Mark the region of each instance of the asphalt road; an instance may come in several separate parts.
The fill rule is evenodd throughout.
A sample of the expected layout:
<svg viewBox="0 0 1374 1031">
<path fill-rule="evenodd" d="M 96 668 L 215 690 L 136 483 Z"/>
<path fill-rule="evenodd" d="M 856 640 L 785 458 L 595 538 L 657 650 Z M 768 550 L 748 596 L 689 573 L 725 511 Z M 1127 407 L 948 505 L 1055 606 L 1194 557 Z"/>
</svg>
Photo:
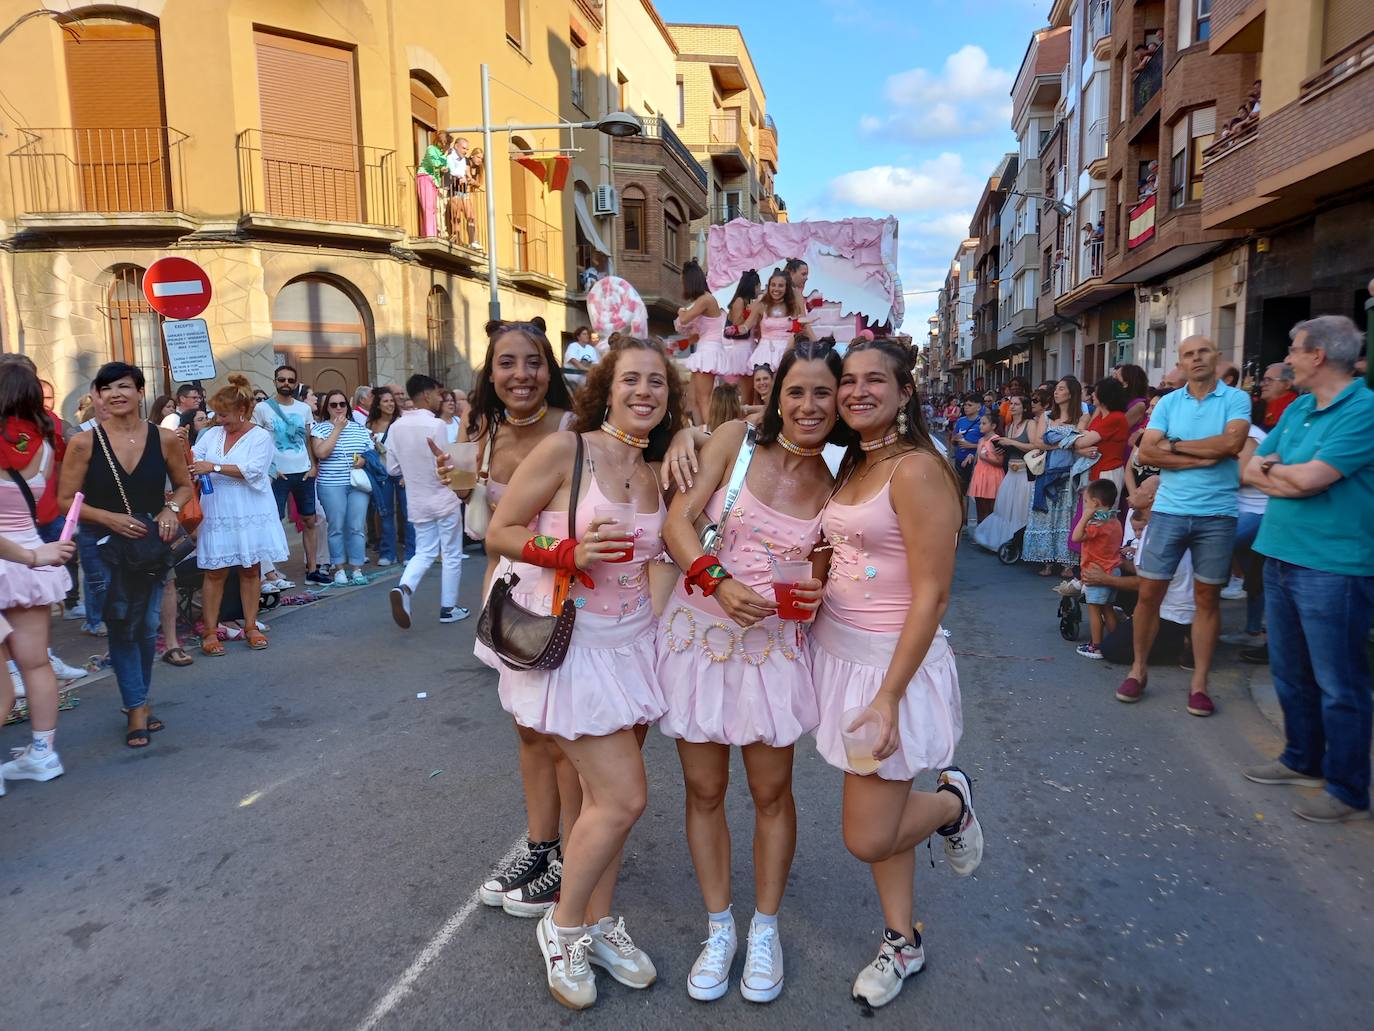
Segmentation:
<svg viewBox="0 0 1374 1031">
<path fill-rule="evenodd" d="M 410 1029 L 568 1025 L 613 1028 L 947 1026 L 974 1028 L 1349 1028 L 1366 1026 L 1374 1006 L 1374 824 L 1313 828 L 1287 812 L 1295 789 L 1265 789 L 1241 780 L 1237 767 L 1275 750 L 1278 739 L 1230 662 L 1215 686 L 1220 713 L 1207 721 L 1185 715 L 1185 673 L 1158 670 L 1144 703 L 1126 708 L 1111 697 L 1121 670 L 1080 659 L 1059 639 L 1046 582 L 965 546 L 949 621 L 960 662 L 967 729 L 958 760 L 974 775 L 988 852 L 976 877 L 961 881 L 948 872 L 936 844 L 934 869 L 922 858 L 917 885 L 929 966 L 892 1005 L 867 1019 L 848 998 L 849 982 L 874 953 L 882 925 L 865 868 L 844 851 L 839 832 L 840 777 L 804 745 L 797 752 L 799 848 L 781 921 L 789 981 L 780 1000 L 762 1008 L 731 995 L 712 1005 L 691 1002 L 683 985 L 705 926 L 681 826 L 682 791 L 674 748 L 656 731 L 649 736 L 650 808 L 632 836 L 617 905 L 661 972 L 658 985 L 636 994 L 603 978 L 599 1006 L 577 1016 L 547 995 L 533 924 L 472 903 L 474 888 L 523 831 L 513 734 L 495 695 L 495 677 L 471 657 L 473 623 L 437 625 L 437 569 L 419 592 L 416 629 L 404 634 L 390 623 L 383 586 L 326 601 L 281 619 L 266 654 L 231 645 L 228 657 L 177 671 L 158 665 L 155 698 L 169 728 L 143 753 L 125 750 L 112 682 L 85 689 L 81 708 L 63 715 L 58 741 L 68 774 L 51 784 L 14 783 L 0 805 L 0 1026 L 111 1029 Z M 740 927 L 751 913 L 750 810 L 739 767 L 730 800 Z M 463 596 L 472 603 L 481 560 L 468 563 Z M 0 744 L 20 744 L 21 731 L 7 728 Z"/>
</svg>

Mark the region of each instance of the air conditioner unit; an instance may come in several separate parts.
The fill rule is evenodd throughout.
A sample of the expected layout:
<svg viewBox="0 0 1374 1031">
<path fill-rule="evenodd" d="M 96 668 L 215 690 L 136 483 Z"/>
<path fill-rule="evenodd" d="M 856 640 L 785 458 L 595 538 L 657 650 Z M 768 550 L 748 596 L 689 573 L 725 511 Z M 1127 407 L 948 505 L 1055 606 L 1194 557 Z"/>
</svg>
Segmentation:
<svg viewBox="0 0 1374 1031">
<path fill-rule="evenodd" d="M 616 188 L 609 184 L 602 184 L 597 186 L 594 197 L 594 214 L 601 216 L 605 215 L 616 216 L 620 215 L 620 202 Z"/>
</svg>

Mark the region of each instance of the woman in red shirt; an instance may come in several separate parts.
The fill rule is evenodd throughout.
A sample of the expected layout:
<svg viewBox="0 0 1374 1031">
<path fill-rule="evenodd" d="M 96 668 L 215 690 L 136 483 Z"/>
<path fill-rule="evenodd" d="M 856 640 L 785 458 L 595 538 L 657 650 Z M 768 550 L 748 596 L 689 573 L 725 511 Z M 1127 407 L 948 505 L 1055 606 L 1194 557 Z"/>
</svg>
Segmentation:
<svg viewBox="0 0 1374 1031">
<path fill-rule="evenodd" d="M 1096 446 L 1101 458 L 1090 471 L 1089 480 L 1109 479 L 1120 489 L 1124 480 L 1125 456 L 1130 430 L 1126 414 L 1129 401 L 1125 387 L 1115 377 L 1106 377 L 1095 385 L 1096 407 L 1086 430 L 1079 442 L 1083 446 Z"/>
</svg>

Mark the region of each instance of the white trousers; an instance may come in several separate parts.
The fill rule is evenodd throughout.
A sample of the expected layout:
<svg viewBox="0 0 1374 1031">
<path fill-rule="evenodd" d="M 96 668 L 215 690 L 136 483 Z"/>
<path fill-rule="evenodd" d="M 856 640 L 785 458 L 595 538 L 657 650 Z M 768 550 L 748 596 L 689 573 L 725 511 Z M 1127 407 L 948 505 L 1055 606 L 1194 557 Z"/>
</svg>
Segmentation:
<svg viewBox="0 0 1374 1031">
<path fill-rule="evenodd" d="M 441 559 L 441 608 L 455 607 L 458 601 L 463 555 L 463 523 L 461 509 L 438 520 L 413 523 L 416 538 L 414 556 L 407 562 L 399 583 L 414 593 L 424 576 L 436 559 Z"/>
</svg>

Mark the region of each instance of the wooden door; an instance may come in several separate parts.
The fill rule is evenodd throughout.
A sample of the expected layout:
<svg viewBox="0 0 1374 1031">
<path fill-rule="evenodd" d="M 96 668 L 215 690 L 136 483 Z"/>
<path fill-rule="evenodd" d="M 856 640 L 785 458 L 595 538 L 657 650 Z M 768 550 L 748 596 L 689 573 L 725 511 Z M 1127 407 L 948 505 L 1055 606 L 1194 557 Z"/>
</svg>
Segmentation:
<svg viewBox="0 0 1374 1031">
<path fill-rule="evenodd" d="M 351 400 L 354 389 L 368 382 L 366 356 L 363 351 L 348 352 L 293 352 L 290 356 L 291 362 L 298 368 L 302 383 L 309 384 L 321 400 L 327 391 L 335 389 L 344 391 Z"/>
<path fill-rule="evenodd" d="M 166 211 L 172 208 L 158 31 L 154 27 L 138 24 L 90 24 L 77 22 L 64 31 L 64 50 L 71 115 L 71 140 L 64 142 L 62 152 L 71 154 L 82 210 L 94 212 Z"/>
</svg>

